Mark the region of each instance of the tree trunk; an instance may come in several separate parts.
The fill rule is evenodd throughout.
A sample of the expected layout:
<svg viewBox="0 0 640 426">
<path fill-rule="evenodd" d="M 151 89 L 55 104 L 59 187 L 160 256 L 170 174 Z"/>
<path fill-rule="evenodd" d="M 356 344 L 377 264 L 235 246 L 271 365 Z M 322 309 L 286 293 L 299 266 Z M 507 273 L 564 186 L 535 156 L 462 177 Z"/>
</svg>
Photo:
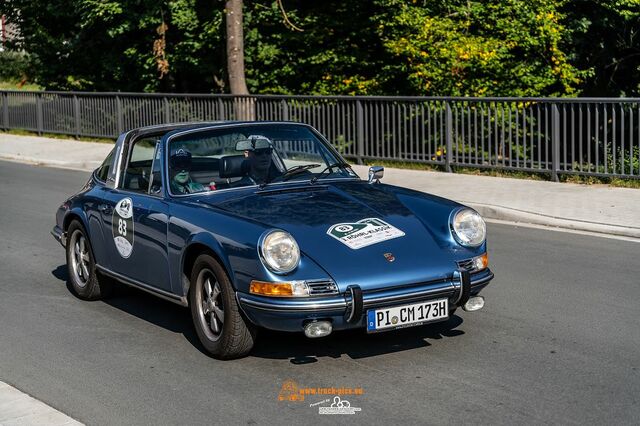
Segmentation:
<svg viewBox="0 0 640 426">
<path fill-rule="evenodd" d="M 228 69 L 230 90 L 232 95 L 249 95 L 245 78 L 244 53 L 243 16 L 243 0 L 227 0 L 225 5 L 226 17 L 227 41 L 227 65 Z M 255 98 L 242 97 L 234 98 L 234 103 L 235 119 L 250 121 L 255 120 Z"/>
<path fill-rule="evenodd" d="M 245 77 L 244 54 L 243 15 L 243 0 L 227 0 L 225 5 L 226 17 L 227 45 L 227 62 L 230 87 L 231 93 L 235 95 L 246 95 L 249 93 L 246 85 Z"/>
</svg>

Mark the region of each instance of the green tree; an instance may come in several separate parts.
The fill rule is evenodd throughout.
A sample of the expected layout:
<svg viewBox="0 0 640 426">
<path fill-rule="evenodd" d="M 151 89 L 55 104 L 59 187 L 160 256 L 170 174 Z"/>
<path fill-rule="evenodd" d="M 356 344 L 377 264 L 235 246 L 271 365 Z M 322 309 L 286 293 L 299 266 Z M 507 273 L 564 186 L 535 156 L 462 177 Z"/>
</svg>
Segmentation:
<svg viewBox="0 0 640 426">
<path fill-rule="evenodd" d="M 298 31 L 285 23 L 276 1 L 258 1 L 247 4 L 246 17 L 246 29 L 247 79 L 252 93 L 320 94 L 383 94 L 384 90 L 377 81 L 377 76 L 386 58 L 385 49 L 375 31 L 373 17 L 382 11 L 378 6 L 371 2 L 287 0 L 285 4 L 290 21 L 303 31 Z"/>
<path fill-rule="evenodd" d="M 539 0 L 530 1 L 518 0 L 475 2 L 455 0 L 428 0 L 408 2 L 400 0 L 380 0 L 387 5 L 386 12 L 378 17 L 377 32 L 394 60 L 388 60 L 381 78 L 393 83 L 400 91 L 423 95 L 478 96 L 560 96 L 577 94 L 583 73 L 569 63 L 562 43 L 568 32 L 562 22 L 563 16 L 557 8 L 561 1 Z"/>
<path fill-rule="evenodd" d="M 589 74 L 582 84 L 582 95 L 587 96 L 623 96 L 636 97 L 640 96 L 640 0 L 574 0 L 565 4 L 563 10 L 566 15 L 567 26 L 571 31 L 568 41 L 571 46 L 569 59 L 577 68 L 589 70 Z"/>
<path fill-rule="evenodd" d="M 244 4 L 243 19 L 246 84 L 250 93 L 314 94 L 509 96 L 625 95 L 638 97 L 640 74 L 640 0 L 495 0 L 479 1 L 457 0 L 379 0 L 361 1 L 255 0 Z M 49 89 L 204 92 L 229 92 L 224 0 L 0 0 L 0 8 L 19 22 L 24 37 L 21 44 L 33 60 L 27 76 Z"/>
<path fill-rule="evenodd" d="M 223 3 L 206 0 L 183 0 L 165 1 L 143 0 L 4 0 L 2 5 L 19 24 L 23 38 L 18 46 L 29 52 L 33 60 L 30 77 L 49 89 L 64 89 L 110 91 L 209 91 L 215 88 L 214 76 L 224 77 L 224 56 Z"/>
</svg>

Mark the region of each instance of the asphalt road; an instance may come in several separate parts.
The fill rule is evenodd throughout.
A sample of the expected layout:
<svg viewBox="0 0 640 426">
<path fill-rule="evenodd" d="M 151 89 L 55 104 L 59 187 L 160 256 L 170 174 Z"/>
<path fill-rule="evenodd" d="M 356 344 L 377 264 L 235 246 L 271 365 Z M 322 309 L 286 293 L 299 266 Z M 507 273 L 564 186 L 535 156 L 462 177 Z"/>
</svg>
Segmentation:
<svg viewBox="0 0 640 426">
<path fill-rule="evenodd" d="M 304 424 L 308 423 L 427 424 L 477 423 L 488 424 L 636 424 L 640 415 L 640 247 L 638 243 L 505 225 L 489 224 L 490 261 L 497 277 L 484 292 L 487 304 L 480 313 L 460 312 L 444 324 L 370 336 L 359 332 L 340 333 L 315 342 L 298 335 L 264 333 L 250 357 L 226 363 L 206 357 L 198 343 L 187 310 L 135 290 L 122 289 L 109 301 L 83 302 L 71 295 L 66 286 L 64 251 L 50 235 L 55 208 L 88 179 L 85 173 L 0 162 L 0 378 L 87 424 Z M 351 416 L 319 416 L 316 404 L 328 396 L 309 395 L 304 402 L 278 402 L 277 396 L 285 380 L 292 380 L 300 387 L 362 388 L 363 395 L 343 397 L 362 410 Z"/>
</svg>

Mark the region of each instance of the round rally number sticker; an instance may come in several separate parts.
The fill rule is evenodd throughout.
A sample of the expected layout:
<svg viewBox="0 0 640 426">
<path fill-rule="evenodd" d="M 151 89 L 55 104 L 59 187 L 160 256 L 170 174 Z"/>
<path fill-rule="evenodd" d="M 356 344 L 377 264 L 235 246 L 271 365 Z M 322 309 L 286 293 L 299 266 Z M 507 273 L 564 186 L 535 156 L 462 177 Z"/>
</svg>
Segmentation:
<svg viewBox="0 0 640 426">
<path fill-rule="evenodd" d="M 127 258 L 130 256 L 133 249 L 134 237 L 133 207 L 131 198 L 124 198 L 117 203 L 115 207 L 112 219 L 112 227 L 114 242 L 117 250 L 122 257 Z"/>
</svg>

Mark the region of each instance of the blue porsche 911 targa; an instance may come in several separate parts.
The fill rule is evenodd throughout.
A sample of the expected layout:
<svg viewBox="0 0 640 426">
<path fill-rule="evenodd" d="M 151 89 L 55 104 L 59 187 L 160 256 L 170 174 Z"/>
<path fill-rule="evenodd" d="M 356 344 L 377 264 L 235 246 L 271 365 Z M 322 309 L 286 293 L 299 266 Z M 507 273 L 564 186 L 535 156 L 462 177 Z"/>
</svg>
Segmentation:
<svg viewBox="0 0 640 426">
<path fill-rule="evenodd" d="M 115 280 L 190 308 L 197 335 L 206 349 L 216 358 L 238 358 L 251 352 L 259 328 L 305 333 L 310 338 L 327 336 L 335 330 L 361 328 L 373 333 L 446 320 L 459 306 L 468 311 L 481 309 L 485 300 L 477 294 L 494 277 L 488 266 L 485 223 L 477 212 L 458 203 L 416 191 L 380 183 L 383 167 L 370 167 L 369 180 L 361 180 L 342 157 L 320 133 L 308 125 L 288 122 L 223 122 L 155 126 L 136 129 L 120 135 L 113 150 L 82 189 L 59 207 L 52 235 L 65 247 L 71 288 L 83 300 L 108 296 Z"/>
</svg>

